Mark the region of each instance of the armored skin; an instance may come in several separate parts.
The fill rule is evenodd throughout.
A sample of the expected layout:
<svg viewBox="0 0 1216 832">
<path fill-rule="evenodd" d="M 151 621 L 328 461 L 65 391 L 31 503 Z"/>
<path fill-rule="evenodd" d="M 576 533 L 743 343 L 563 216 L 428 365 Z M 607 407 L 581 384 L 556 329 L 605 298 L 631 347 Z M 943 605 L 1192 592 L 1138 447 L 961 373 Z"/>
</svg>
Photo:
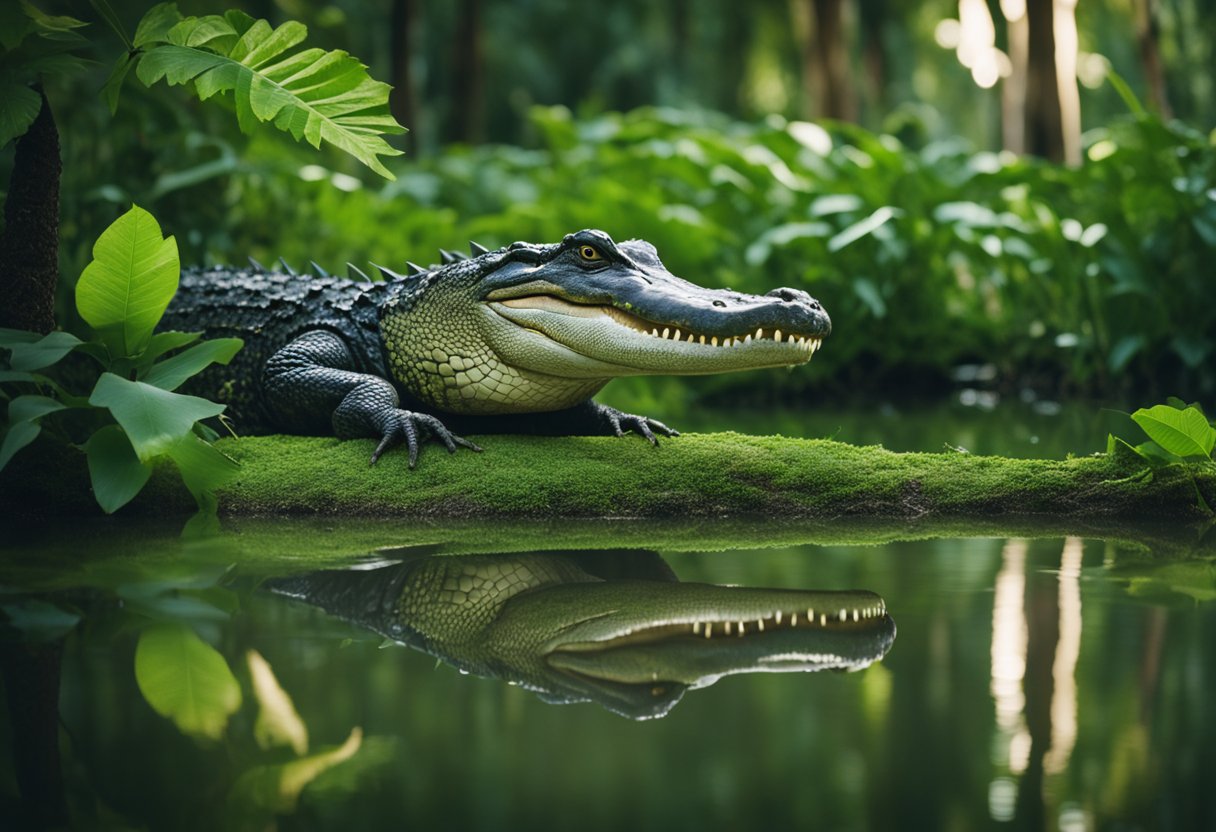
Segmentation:
<svg viewBox="0 0 1216 832">
<path fill-rule="evenodd" d="M 678 435 L 660 422 L 597 404 L 591 397 L 614 377 L 642 374 L 703 374 L 798 364 L 808 361 L 830 332 L 830 319 L 819 303 L 803 291 L 780 288 L 762 296 L 702 288 L 669 273 L 651 244 L 633 239 L 618 245 L 603 231 L 583 230 L 549 246 L 518 242 L 493 252 L 474 245 L 471 258 L 443 252 L 444 264 L 401 276 L 384 268 L 385 281 L 341 279 L 318 269 L 316 277 L 225 268 L 187 272 L 161 324 L 165 329 L 203 330 L 208 337 L 241 337 L 246 345 L 228 366 L 213 366 L 193 380 L 189 391 L 225 403 L 237 433 L 279 432 L 379 439 L 372 463 L 390 446 L 405 443 L 412 468 L 423 440 L 481 450 L 458 434 L 620 435 L 630 429 L 657 445 L 656 434 Z"/>
</svg>

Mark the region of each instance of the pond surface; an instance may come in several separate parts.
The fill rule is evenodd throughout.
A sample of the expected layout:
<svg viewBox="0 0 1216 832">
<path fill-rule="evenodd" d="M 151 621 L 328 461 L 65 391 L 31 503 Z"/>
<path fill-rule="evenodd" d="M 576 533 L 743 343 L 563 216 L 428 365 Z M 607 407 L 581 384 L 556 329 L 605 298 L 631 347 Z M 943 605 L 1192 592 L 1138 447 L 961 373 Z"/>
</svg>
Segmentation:
<svg viewBox="0 0 1216 832">
<path fill-rule="evenodd" d="M 1090 528 L 1080 537 L 1065 528 L 1021 524 L 1017 536 L 959 537 L 959 529 L 685 521 L 676 525 L 624 521 L 485 526 L 315 521 L 233 523 L 222 540 L 182 544 L 171 530 L 120 524 L 12 532 L 1 555 L 6 719 L 0 726 L 0 818 L 23 818 L 18 783 L 52 817 L 59 799 L 75 827 L 118 829 L 554 829 L 802 828 L 851 829 L 1216 829 L 1211 783 L 1216 766 L 1216 578 L 1211 541 L 1185 529 Z M 995 422 L 973 439 L 981 447 L 1001 441 Z"/>
</svg>

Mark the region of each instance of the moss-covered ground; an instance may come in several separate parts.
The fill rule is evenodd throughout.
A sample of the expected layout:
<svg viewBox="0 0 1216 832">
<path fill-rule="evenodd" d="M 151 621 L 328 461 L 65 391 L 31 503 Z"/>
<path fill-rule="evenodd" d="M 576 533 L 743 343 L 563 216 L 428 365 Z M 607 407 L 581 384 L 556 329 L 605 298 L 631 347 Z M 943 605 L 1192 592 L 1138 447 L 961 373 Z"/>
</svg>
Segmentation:
<svg viewBox="0 0 1216 832">
<path fill-rule="evenodd" d="M 219 446 L 242 464 L 240 477 L 220 492 L 222 512 L 233 514 L 322 514 L 433 517 L 710 517 L 752 515 L 786 518 L 880 517 L 897 518 L 1026 515 L 1199 518 L 1196 487 L 1216 504 L 1216 475 L 1190 465 L 1151 472 L 1134 459 L 1102 455 L 1053 461 L 977 456 L 961 453 L 902 453 L 829 441 L 719 433 L 683 435 L 653 447 L 637 438 L 488 436 L 479 438 L 485 453 L 460 452 L 451 456 L 438 447 L 427 447 L 412 472 L 403 453 L 388 453 L 374 466 L 368 466 L 372 442 L 284 436 L 252 437 L 222 441 Z M 162 494 L 172 489 L 162 477 L 155 486 Z"/>
<path fill-rule="evenodd" d="M 638 438 L 478 436 L 485 452 L 448 454 L 439 446 L 427 445 L 412 472 L 403 452 L 389 452 L 375 466 L 368 465 L 373 443 L 314 437 L 270 436 L 222 440 L 218 447 L 242 464 L 239 476 L 219 492 L 221 514 L 230 516 L 311 515 L 417 518 L 663 518 L 758 517 L 825 520 L 852 518 L 900 520 L 1053 517 L 1105 522 L 1114 519 L 1202 520 L 1207 516 L 1196 495 L 1216 506 L 1216 475 L 1209 466 L 1177 465 L 1151 471 L 1134 455 L 1099 455 L 1061 460 L 1032 460 L 953 453 L 899 453 L 830 441 L 718 433 L 685 435 L 665 440 L 656 448 Z M 7 470 L 0 497 L 47 509 L 78 513 L 88 507 L 87 476 L 80 455 L 64 450 L 54 465 L 19 465 Z M 192 502 L 171 470 L 158 470 L 133 509 L 159 514 L 190 510 Z"/>
</svg>

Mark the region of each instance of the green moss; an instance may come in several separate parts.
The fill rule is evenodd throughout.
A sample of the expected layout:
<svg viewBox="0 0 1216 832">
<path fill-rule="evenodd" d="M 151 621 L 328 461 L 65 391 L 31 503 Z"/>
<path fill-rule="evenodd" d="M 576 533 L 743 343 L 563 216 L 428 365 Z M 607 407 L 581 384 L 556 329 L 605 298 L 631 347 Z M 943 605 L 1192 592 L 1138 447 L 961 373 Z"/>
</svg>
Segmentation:
<svg viewBox="0 0 1216 832">
<path fill-rule="evenodd" d="M 654 448 L 637 438 L 484 436 L 477 439 L 486 452 L 448 454 L 433 444 L 424 449 L 416 469 L 410 472 L 404 452 L 392 452 L 370 467 L 371 441 L 340 441 L 332 438 L 273 436 L 221 440 L 219 447 L 242 463 L 239 477 L 219 493 L 221 513 L 230 516 L 326 515 L 396 518 L 684 518 L 757 517 L 824 520 L 846 518 L 909 520 L 1045 516 L 1107 522 L 1112 519 L 1204 520 L 1196 498 L 1196 487 L 1216 506 L 1216 477 L 1209 466 L 1177 465 L 1151 472 L 1129 456 L 1098 455 L 1062 460 L 1031 460 L 952 453 L 901 453 L 828 441 L 720 433 L 682 435 Z M 43 448 L 18 458 L 0 483 L 0 496 L 48 513 L 91 512 L 83 455 L 70 449 Z M 129 513 L 187 512 L 193 505 L 171 469 L 158 470 Z"/>
<path fill-rule="evenodd" d="M 1175 466 L 1151 473 L 1131 460 L 1102 455 L 1054 461 L 975 456 L 959 453 L 907 454 L 828 441 L 723 433 L 683 435 L 654 448 L 636 438 L 487 436 L 479 439 L 486 452 L 449 455 L 434 446 L 426 448 L 415 470 L 409 471 L 404 453 L 389 453 L 375 466 L 367 465 L 373 443 L 326 438 L 273 436 L 224 440 L 219 446 L 243 464 L 239 478 L 220 493 L 222 511 L 229 514 L 321 514 L 428 517 L 708 517 L 750 515 L 791 518 L 876 517 L 900 518 L 1029 515 L 1199 518 L 1195 483 L 1216 503 L 1216 476 L 1195 466 Z M 153 490 L 164 495 L 170 488 L 158 477 Z"/>
</svg>

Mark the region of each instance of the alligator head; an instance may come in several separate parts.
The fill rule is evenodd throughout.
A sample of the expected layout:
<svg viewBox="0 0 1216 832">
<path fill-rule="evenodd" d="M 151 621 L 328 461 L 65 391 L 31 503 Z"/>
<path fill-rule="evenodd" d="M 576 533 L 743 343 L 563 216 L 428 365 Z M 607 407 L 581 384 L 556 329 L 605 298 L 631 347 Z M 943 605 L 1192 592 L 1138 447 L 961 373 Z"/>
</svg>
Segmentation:
<svg viewBox="0 0 1216 832">
<path fill-rule="evenodd" d="M 809 360 L 830 332 L 830 320 L 820 303 L 801 290 L 781 288 L 760 296 L 701 287 L 669 273 L 651 244 L 636 239 L 617 244 L 603 231 L 583 230 L 552 246 L 517 243 L 407 278 L 382 312 L 381 325 L 391 368 L 395 377 L 419 398 L 452 413 L 531 412 L 564 408 L 585 400 L 612 378 L 640 374 L 704 374 L 801 364 Z"/>
<path fill-rule="evenodd" d="M 691 689 L 706 687 L 727 674 L 861 669 L 884 656 L 895 638 L 895 626 L 879 596 L 867 591 L 815 591 L 729 587 L 655 579 L 653 568 L 632 571 L 645 577 L 604 580 L 588 571 L 580 556 L 532 554 L 466 557 L 432 557 L 370 571 L 332 571 L 272 582 L 273 590 L 310 602 L 334 614 L 431 654 L 465 671 L 504 679 L 537 692 L 544 700 L 557 703 L 592 701 L 631 719 L 661 718 Z M 656 555 L 632 553 L 635 567 L 647 556 L 665 567 Z"/>
</svg>

